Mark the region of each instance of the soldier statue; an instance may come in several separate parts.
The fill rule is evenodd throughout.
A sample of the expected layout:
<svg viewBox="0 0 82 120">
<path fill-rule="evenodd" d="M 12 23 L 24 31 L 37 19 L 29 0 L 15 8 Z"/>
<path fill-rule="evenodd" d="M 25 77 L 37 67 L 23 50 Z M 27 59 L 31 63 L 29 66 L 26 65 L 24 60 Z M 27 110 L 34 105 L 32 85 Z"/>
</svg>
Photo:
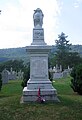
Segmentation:
<svg viewBox="0 0 82 120">
<path fill-rule="evenodd" d="M 43 18 L 44 16 L 42 10 L 40 8 L 36 8 L 38 9 L 34 10 L 33 18 L 34 22 L 34 25 L 35 29 L 37 26 L 42 27 L 43 23 Z"/>
</svg>

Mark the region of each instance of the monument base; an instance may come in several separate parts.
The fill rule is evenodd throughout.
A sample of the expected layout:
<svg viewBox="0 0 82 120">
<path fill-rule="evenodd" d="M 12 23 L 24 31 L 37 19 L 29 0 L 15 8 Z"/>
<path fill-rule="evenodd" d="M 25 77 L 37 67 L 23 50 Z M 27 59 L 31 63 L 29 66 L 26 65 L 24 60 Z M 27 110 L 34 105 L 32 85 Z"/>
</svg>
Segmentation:
<svg viewBox="0 0 82 120">
<path fill-rule="evenodd" d="M 34 90 L 27 89 L 27 88 L 26 86 L 23 90 L 23 99 L 22 97 L 23 103 L 28 102 L 37 102 L 38 96 L 38 89 L 34 89 Z M 56 89 L 52 88 L 54 89 L 41 89 L 41 93 L 40 93 L 42 98 L 46 99 L 44 100 L 47 101 L 59 102 L 59 99 L 57 97 L 57 93 Z"/>
<path fill-rule="evenodd" d="M 59 99 L 57 97 L 57 91 L 56 90 L 52 85 L 51 81 L 47 80 L 48 81 L 33 81 L 29 80 L 27 83 L 27 87 L 24 87 L 23 92 L 23 98 L 22 99 L 23 103 L 26 102 L 36 102 L 38 98 L 38 92 L 40 87 L 40 96 L 44 99 L 46 100 L 44 101 L 50 101 L 59 102 Z"/>
</svg>

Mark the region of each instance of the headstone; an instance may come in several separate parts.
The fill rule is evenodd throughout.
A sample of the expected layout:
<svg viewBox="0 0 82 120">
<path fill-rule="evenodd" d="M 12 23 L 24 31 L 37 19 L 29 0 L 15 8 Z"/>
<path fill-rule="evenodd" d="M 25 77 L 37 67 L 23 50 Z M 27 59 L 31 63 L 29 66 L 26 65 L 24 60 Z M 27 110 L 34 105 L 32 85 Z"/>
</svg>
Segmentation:
<svg viewBox="0 0 82 120">
<path fill-rule="evenodd" d="M 60 72 L 62 72 L 62 65 L 60 65 Z"/>
<path fill-rule="evenodd" d="M 27 83 L 27 87 L 24 87 L 23 92 L 23 102 L 33 101 L 37 101 L 38 95 L 38 91 L 40 88 L 40 92 L 41 94 L 40 95 L 47 101 L 59 101 L 57 97 L 57 90 L 53 87 L 51 82 L 48 77 L 48 54 L 52 47 L 53 46 L 48 46 L 44 41 L 44 29 L 42 28 L 43 22 L 43 18 L 44 16 L 42 10 L 39 8 L 37 8 L 34 13 L 33 16 L 34 23 L 33 34 L 33 40 L 30 46 L 27 46 L 27 51 L 29 52 L 30 56 L 30 78 Z"/>
<path fill-rule="evenodd" d="M 9 80 L 16 80 L 17 78 L 17 72 L 13 71 L 12 67 L 11 67 L 9 76 Z"/>
<path fill-rule="evenodd" d="M 70 73 L 69 69 L 64 69 L 63 73 L 63 77 L 67 77 Z"/>
<path fill-rule="evenodd" d="M 56 64 L 56 68 L 54 65 L 54 68 L 53 68 L 55 72 L 58 72 L 56 73 L 60 72 L 60 70 L 58 66 L 58 64 Z"/>
<path fill-rule="evenodd" d="M 10 71 L 6 70 L 6 67 L 2 72 L 2 84 L 7 84 L 9 79 L 9 72 Z"/>
<path fill-rule="evenodd" d="M 51 67 L 49 70 L 50 73 L 54 71 L 53 70 Z"/>
<path fill-rule="evenodd" d="M 19 80 L 23 80 L 23 74 L 25 73 L 20 70 L 18 73 L 18 78 Z"/>
<path fill-rule="evenodd" d="M 52 70 L 52 72 L 57 72 L 56 69 L 55 65 Z"/>
<path fill-rule="evenodd" d="M 63 78 L 61 77 L 63 77 L 63 73 L 61 72 L 55 72 L 57 73 L 53 73 L 53 79 Z"/>
</svg>

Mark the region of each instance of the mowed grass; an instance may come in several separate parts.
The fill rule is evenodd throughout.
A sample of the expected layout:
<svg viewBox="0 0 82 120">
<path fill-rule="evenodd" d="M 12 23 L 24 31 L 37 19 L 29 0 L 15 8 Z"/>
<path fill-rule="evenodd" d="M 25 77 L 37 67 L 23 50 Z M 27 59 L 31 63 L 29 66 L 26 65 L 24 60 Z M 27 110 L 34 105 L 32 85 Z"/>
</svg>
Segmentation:
<svg viewBox="0 0 82 120">
<path fill-rule="evenodd" d="M 7 84 L 2 87 L 2 91 L 0 93 L 0 120 L 82 120 L 82 96 L 78 95 L 78 94 L 73 92 L 70 86 L 70 77 L 62 79 L 57 80 L 56 79 L 54 83 L 53 81 L 53 86 L 57 89 L 58 95 L 59 100 L 60 98 L 60 102 L 58 103 L 46 103 L 46 102 L 43 104 L 36 103 L 32 103 L 20 104 L 20 100 L 22 95 L 22 92 L 21 81 L 11 81 Z"/>
</svg>

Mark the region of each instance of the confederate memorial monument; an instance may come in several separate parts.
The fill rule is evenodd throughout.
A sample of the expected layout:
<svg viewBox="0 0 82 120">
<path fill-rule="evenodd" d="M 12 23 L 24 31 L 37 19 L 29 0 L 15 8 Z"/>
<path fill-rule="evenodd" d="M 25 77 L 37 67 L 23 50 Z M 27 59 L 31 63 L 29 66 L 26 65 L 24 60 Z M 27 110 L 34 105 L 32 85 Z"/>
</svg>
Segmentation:
<svg viewBox="0 0 82 120">
<path fill-rule="evenodd" d="M 44 15 L 41 9 L 40 8 L 36 8 L 38 9 L 34 10 L 33 19 L 34 23 L 33 34 L 33 40 L 30 46 L 27 46 L 27 51 L 29 52 L 30 56 L 30 78 L 27 82 L 27 87 L 24 87 L 23 92 L 23 102 L 33 101 L 37 101 L 38 96 L 38 92 L 40 89 L 40 96 L 46 100 L 44 101 L 58 101 L 57 95 L 57 91 L 56 90 L 52 85 L 51 81 L 49 80 L 48 71 L 48 54 L 52 47 L 52 46 L 47 45 L 44 40 L 44 29 L 42 27 L 43 23 L 43 19 Z"/>
</svg>

